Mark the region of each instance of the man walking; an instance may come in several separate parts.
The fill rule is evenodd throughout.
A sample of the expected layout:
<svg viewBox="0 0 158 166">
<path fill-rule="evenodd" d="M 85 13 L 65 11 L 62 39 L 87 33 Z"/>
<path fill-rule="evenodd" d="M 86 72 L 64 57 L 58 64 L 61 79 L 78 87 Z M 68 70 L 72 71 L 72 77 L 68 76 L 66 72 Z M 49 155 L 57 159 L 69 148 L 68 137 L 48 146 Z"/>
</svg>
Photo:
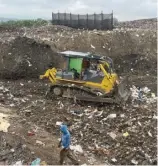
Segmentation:
<svg viewBox="0 0 158 166">
<path fill-rule="evenodd" d="M 63 146 L 62 147 L 62 150 L 60 152 L 60 164 L 63 165 L 63 163 L 66 157 L 67 157 L 72 161 L 74 165 L 79 165 L 79 163 L 75 158 L 75 156 L 73 156 L 72 151 L 70 149 L 70 145 L 71 141 L 70 134 L 68 130 L 66 125 L 61 125 L 60 129 L 62 133 L 62 137 L 60 143 L 59 142 L 59 147 Z"/>
</svg>

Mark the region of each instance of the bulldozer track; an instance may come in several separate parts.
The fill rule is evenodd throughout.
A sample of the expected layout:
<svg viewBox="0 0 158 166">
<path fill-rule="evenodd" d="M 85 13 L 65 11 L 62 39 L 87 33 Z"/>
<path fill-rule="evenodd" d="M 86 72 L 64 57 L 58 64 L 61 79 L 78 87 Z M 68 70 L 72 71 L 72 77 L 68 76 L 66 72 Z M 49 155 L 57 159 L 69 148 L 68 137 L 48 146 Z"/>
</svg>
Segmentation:
<svg viewBox="0 0 158 166">
<path fill-rule="evenodd" d="M 75 101 L 73 102 L 80 101 L 90 102 L 99 103 L 117 103 L 115 99 L 113 98 L 109 98 L 109 97 L 104 94 L 101 96 L 98 95 L 98 92 L 100 92 L 96 90 L 95 92 L 94 90 L 92 91 L 91 89 L 80 86 L 73 85 L 67 84 L 68 85 L 54 84 L 56 85 L 51 85 L 49 91 L 49 96 L 54 97 L 55 97 L 55 94 L 53 94 L 53 89 L 58 88 L 62 89 L 61 90 L 61 94 L 58 96 L 70 99 L 72 99 Z"/>
</svg>

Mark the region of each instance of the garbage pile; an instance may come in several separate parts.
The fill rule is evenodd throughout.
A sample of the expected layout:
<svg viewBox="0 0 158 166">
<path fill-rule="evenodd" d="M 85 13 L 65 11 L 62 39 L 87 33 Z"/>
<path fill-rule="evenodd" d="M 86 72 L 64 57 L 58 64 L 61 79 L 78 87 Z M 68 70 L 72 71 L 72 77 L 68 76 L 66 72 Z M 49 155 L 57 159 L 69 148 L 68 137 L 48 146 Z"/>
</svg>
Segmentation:
<svg viewBox="0 0 158 166">
<path fill-rule="evenodd" d="M 157 158 L 157 151 L 156 147 L 157 141 L 157 118 L 156 105 L 157 107 L 156 84 L 157 47 L 156 40 L 157 37 L 155 29 L 148 28 L 143 30 L 139 28 L 140 26 L 135 25 L 135 21 L 127 28 L 117 28 L 112 31 L 96 31 L 78 30 L 62 26 L 57 26 L 51 25 L 35 28 L 25 28 L 8 30 L 0 29 L 0 56 L 1 60 L 0 65 L 0 76 L 13 79 L 21 77 L 25 80 L 0 80 L 0 106 L 4 106 L 16 110 L 20 118 L 28 123 L 32 123 L 44 129 L 49 134 L 60 137 L 59 132 L 59 125 L 63 123 L 68 125 L 72 136 L 72 149 L 75 153 L 84 155 L 88 160 L 89 164 L 138 165 L 157 165 L 156 156 Z M 40 80 L 31 79 L 31 77 L 38 77 L 47 69 L 50 62 L 57 64 L 58 60 L 54 55 L 56 51 L 70 50 L 99 53 L 103 55 L 111 56 L 114 61 L 116 70 L 119 75 L 123 76 L 129 73 L 131 85 L 131 103 L 127 103 L 127 105 L 122 107 L 115 105 L 98 106 L 74 104 L 71 100 L 59 98 L 55 100 L 49 100 L 44 97 L 48 87 L 48 82 L 40 82 Z M 3 149 L 0 153 L 0 162 L 17 165 L 23 164 L 27 164 L 32 162 L 36 164 L 40 162 L 39 158 L 33 158 L 30 150 L 26 148 L 24 143 L 20 141 L 18 137 L 10 135 L 7 132 L 10 126 L 9 122 L 5 119 L 3 114 L 0 114 L 0 130 L 7 133 L 0 133 L 0 149 Z M 37 139 L 36 142 L 38 145 L 43 146 L 43 142 Z M 33 132 L 27 131 L 31 138 Z M 147 25 L 146 21 L 142 21 L 143 24 Z M 9 138 L 12 138 L 13 144 L 11 142 Z"/>
<path fill-rule="evenodd" d="M 132 28 L 147 29 L 152 29 L 156 30 L 157 28 L 157 18 L 152 18 L 154 19 L 144 19 L 131 21 L 121 22 L 119 22 L 119 27 L 122 28 L 122 27 L 125 28 Z"/>
<path fill-rule="evenodd" d="M 1 132 L 0 133 L 0 151 L 0 164 L 3 165 L 22 165 L 26 164 L 26 165 L 30 163 L 33 159 L 33 154 L 31 152 L 21 140 L 18 136 L 12 134 Z"/>
<path fill-rule="evenodd" d="M 101 53 L 99 54 L 115 57 L 115 56 L 135 54 L 144 55 L 148 57 L 150 53 L 151 56 L 155 55 L 156 47 L 156 30 L 152 30 L 148 29 L 146 30 L 142 29 L 128 28 L 117 28 L 112 31 L 104 31 L 94 30 L 90 31 L 84 30 L 78 30 L 70 28 L 63 26 L 53 26 L 49 25 L 44 27 L 39 28 L 27 29 L 25 32 L 25 36 L 29 38 L 32 38 L 38 41 L 42 41 L 50 45 L 52 49 L 64 51 L 65 50 L 71 50 L 87 52 Z M 151 50 L 151 45 L 147 43 L 152 41 L 152 48 Z M 150 49 L 149 51 L 146 49 Z"/>
<path fill-rule="evenodd" d="M 134 165 L 147 165 L 156 164 L 156 143 L 157 129 L 156 131 L 157 119 L 156 108 L 157 96 L 153 93 L 147 87 L 137 88 L 135 86 L 131 87 L 132 95 L 132 103 L 125 106 L 126 107 L 121 107 L 114 105 L 107 105 L 106 107 L 82 106 L 75 104 L 70 100 L 62 100 L 60 97 L 56 100 L 46 100 L 44 97 L 44 92 L 46 89 L 46 85 L 32 80 L 32 82 L 24 81 L 19 81 L 6 83 L 5 84 L 1 82 L 1 97 L 5 99 L 5 105 L 7 104 L 11 107 L 18 108 L 18 114 L 29 121 L 33 122 L 38 126 L 45 128 L 45 130 L 55 135 L 59 136 L 59 127 L 56 126 L 63 123 L 68 125 L 72 136 L 72 149 L 78 153 L 82 153 L 86 154 L 90 164 L 92 164 L 98 160 L 109 164 L 118 165 L 125 165 L 129 164 Z M 17 101 L 18 96 L 19 94 L 19 104 Z M 4 104 L 1 100 L 0 104 Z M 16 93 L 13 93 L 13 88 Z M 12 98 L 8 97 L 12 95 Z"/>
<path fill-rule="evenodd" d="M 152 65 L 156 66 L 152 68 L 152 72 L 155 68 L 156 70 L 157 38 L 156 29 L 124 28 L 116 28 L 112 31 L 101 31 L 95 30 L 89 31 L 87 30 L 73 29 L 65 26 L 48 25 L 40 27 L 36 28 L 37 27 L 28 28 L 24 27 L 19 29 L 15 28 L 10 31 L 8 29 L 0 31 L 0 59 L 3 59 L 0 62 L 0 77 L 11 78 L 24 77 L 38 77 L 39 73 L 43 73 L 46 68 L 48 68 L 49 63 L 52 63 L 56 67 L 56 63 L 60 63 L 56 56 L 55 56 L 58 51 L 71 50 L 87 52 L 91 52 L 112 57 L 117 67 L 123 62 L 125 57 L 126 62 L 122 68 L 120 66 L 120 74 L 123 69 L 128 72 L 134 69 L 133 73 L 137 74 L 138 70 L 146 73 L 150 66 Z M 131 60 L 130 65 L 127 59 Z M 132 25 L 135 24 L 131 22 Z M 134 55 L 136 55 L 134 59 Z"/>
<path fill-rule="evenodd" d="M 45 72 L 46 68 L 47 69 L 50 64 L 57 66 L 58 62 L 55 60 L 57 59 L 56 55 L 51 49 L 49 45 L 38 43 L 35 40 L 24 37 L 17 37 L 17 38 L 8 44 L 6 44 L 2 43 L 0 49 L 1 52 L 0 57 L 2 59 L 0 63 L 0 77 L 3 78 L 9 78 L 13 79 L 31 77 L 35 77 L 37 78 L 39 74 Z"/>
<path fill-rule="evenodd" d="M 157 135 L 156 126 L 157 121 L 156 108 L 156 104 L 157 98 L 150 93 L 151 97 L 143 96 L 146 99 L 145 104 L 133 104 L 129 106 L 123 108 L 115 107 L 116 106 L 97 109 L 98 108 L 88 108 L 82 111 L 76 111 L 78 110 L 72 112 L 75 118 L 72 127 L 72 132 L 77 139 L 73 140 L 80 143 L 84 147 L 88 147 L 89 152 L 94 152 L 96 155 L 103 156 L 104 160 L 111 164 L 128 165 L 128 164 L 135 165 L 150 165 L 156 162 L 156 139 Z M 133 97 L 135 92 L 134 91 L 132 95 Z M 139 94 L 137 98 L 139 101 Z M 133 99 L 136 100 L 136 98 Z"/>
</svg>

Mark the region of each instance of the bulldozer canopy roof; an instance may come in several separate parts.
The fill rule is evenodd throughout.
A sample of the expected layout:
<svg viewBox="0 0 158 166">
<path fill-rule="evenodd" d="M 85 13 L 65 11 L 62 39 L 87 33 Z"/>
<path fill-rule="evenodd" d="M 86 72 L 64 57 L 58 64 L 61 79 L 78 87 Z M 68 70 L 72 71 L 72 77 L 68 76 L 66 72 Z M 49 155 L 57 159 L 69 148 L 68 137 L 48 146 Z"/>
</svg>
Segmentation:
<svg viewBox="0 0 158 166">
<path fill-rule="evenodd" d="M 59 54 L 60 54 L 67 57 L 72 57 L 76 58 L 74 57 L 79 58 L 94 59 L 99 60 L 103 60 L 103 57 L 105 56 L 101 56 L 93 54 L 89 52 L 85 53 L 83 52 L 69 51 L 65 51 L 63 52 L 59 52 Z"/>
</svg>

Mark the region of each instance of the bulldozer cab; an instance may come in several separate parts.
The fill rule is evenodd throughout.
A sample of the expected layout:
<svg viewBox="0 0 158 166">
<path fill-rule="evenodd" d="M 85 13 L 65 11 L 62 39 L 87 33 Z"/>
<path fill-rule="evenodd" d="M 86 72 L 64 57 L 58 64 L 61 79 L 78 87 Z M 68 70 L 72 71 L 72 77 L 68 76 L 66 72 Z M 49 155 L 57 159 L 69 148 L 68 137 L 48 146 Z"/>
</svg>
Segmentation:
<svg viewBox="0 0 158 166">
<path fill-rule="evenodd" d="M 111 59 L 109 57 L 107 61 L 105 58 L 106 57 L 103 57 L 89 53 L 85 53 L 72 51 L 66 51 L 58 53 L 63 56 L 64 60 L 64 65 L 63 63 L 64 68 L 61 72 L 57 72 L 57 76 L 60 78 L 66 79 L 70 79 L 79 80 L 97 82 L 101 82 L 105 75 L 105 74 L 100 67 L 100 63 L 104 68 L 104 71 L 105 69 L 107 75 L 112 74 L 113 70 L 113 63 Z"/>
</svg>

